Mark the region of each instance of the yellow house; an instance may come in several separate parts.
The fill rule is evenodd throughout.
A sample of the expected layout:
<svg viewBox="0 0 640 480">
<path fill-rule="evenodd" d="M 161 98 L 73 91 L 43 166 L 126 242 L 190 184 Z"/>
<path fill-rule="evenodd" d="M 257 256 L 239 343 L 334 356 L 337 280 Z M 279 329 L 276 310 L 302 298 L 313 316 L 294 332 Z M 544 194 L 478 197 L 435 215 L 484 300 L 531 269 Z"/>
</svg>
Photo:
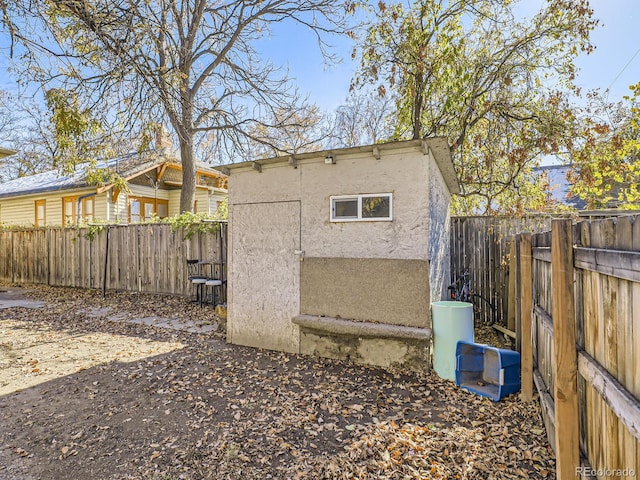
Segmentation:
<svg viewBox="0 0 640 480">
<path fill-rule="evenodd" d="M 178 214 L 182 181 L 182 165 L 174 158 L 169 156 L 162 150 L 131 154 L 99 162 L 97 167 L 117 172 L 128 184 L 129 192 L 121 191 L 113 185 L 95 186 L 87 182 L 84 166 L 80 165 L 73 175 L 61 176 L 57 170 L 20 178 L 0 184 L 0 222 L 8 225 L 41 227 L 75 224 L 82 222 L 100 221 L 110 223 L 138 223 L 156 216 L 162 218 Z M 194 211 L 214 213 L 220 203 L 227 195 L 226 186 L 227 180 L 226 175 L 198 161 L 196 196 Z"/>
</svg>

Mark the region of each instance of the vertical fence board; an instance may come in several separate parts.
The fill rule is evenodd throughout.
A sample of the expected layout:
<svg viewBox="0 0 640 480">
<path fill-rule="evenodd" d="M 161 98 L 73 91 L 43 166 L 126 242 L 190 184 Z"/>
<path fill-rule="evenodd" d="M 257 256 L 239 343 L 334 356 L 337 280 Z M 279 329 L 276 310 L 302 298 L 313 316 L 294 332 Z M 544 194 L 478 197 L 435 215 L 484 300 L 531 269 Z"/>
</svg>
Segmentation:
<svg viewBox="0 0 640 480">
<path fill-rule="evenodd" d="M 173 294 L 180 293 L 186 295 L 189 290 L 185 290 L 187 285 L 186 272 L 186 255 L 180 232 L 171 232 L 169 235 L 169 244 L 168 255 L 170 255 L 170 260 L 169 267 L 174 274 L 175 275 L 171 275 L 171 290 Z"/>
<path fill-rule="evenodd" d="M 139 291 L 146 293 L 152 291 L 154 280 L 155 282 L 154 275 L 151 274 L 150 264 L 153 253 L 153 231 L 149 225 L 140 225 L 138 228 L 139 237 L 138 241 L 139 255 L 139 269 L 138 273 L 139 281 Z"/>
<path fill-rule="evenodd" d="M 226 238 L 220 237 L 227 232 L 226 223 L 219 223 L 214 233 L 198 232 L 189 239 L 184 238 L 184 231 L 172 232 L 170 225 L 113 225 L 88 235 L 89 229 L 56 228 L 13 230 L 0 231 L 0 281 L 8 283 L 41 283 L 58 286 L 114 290 L 123 291 L 139 291 L 159 294 L 186 295 L 190 291 L 186 276 L 186 258 L 206 259 L 226 263 Z M 107 229 L 109 236 L 108 253 L 107 248 Z"/>
<path fill-rule="evenodd" d="M 528 217 L 520 219 L 484 216 L 486 217 L 453 217 L 451 223 L 451 284 L 465 272 L 469 271 L 472 291 L 491 301 L 496 310 L 497 321 L 511 330 L 516 326 L 509 328 L 508 321 L 511 281 L 514 276 L 509 270 L 510 239 L 512 235 L 523 232 L 535 233 L 549 228 L 549 217 Z M 484 320 L 489 320 L 490 311 L 486 309 L 480 313 L 487 316 Z"/>
<path fill-rule="evenodd" d="M 55 286 L 62 286 L 62 275 L 61 264 L 63 260 L 64 250 L 63 238 L 62 237 L 63 230 L 59 229 L 52 229 L 50 236 L 50 248 L 55 247 L 55 253 L 50 255 L 50 263 L 51 267 L 50 280 L 50 285 Z"/>
<path fill-rule="evenodd" d="M 105 269 L 107 266 L 105 262 L 108 258 L 107 245 L 107 237 L 110 233 L 110 226 L 101 231 L 99 234 L 95 243 L 93 252 L 94 260 L 94 275 L 93 288 L 101 289 L 104 287 Z"/>
<path fill-rule="evenodd" d="M 577 384 L 577 362 L 575 334 L 575 314 L 574 310 L 572 234 L 571 220 L 555 220 L 552 224 L 552 289 L 553 293 L 554 345 L 555 389 L 554 394 L 556 431 L 563 433 L 556 436 L 557 478 L 563 480 L 577 477 L 576 466 L 580 464 L 579 451 Z"/>
<path fill-rule="evenodd" d="M 65 244 L 66 248 L 65 257 L 62 258 L 65 271 L 65 286 L 74 287 L 77 285 L 76 280 L 79 262 L 77 245 L 76 232 L 75 230 L 64 230 L 63 233 L 65 237 Z"/>
<path fill-rule="evenodd" d="M 531 238 L 531 234 L 523 234 L 518 236 L 520 237 L 520 253 L 521 257 L 520 266 L 522 275 L 521 288 L 521 326 L 520 331 L 522 336 L 521 347 L 521 373 L 522 381 L 521 388 L 523 401 L 531 401 L 533 398 L 533 376 L 532 339 L 532 299 L 533 295 L 532 288 L 532 261 Z"/>
<path fill-rule="evenodd" d="M 515 303 L 515 335 L 516 333 L 515 349 L 520 352 L 521 350 L 522 335 L 521 328 L 522 325 L 521 320 L 521 310 L 522 306 L 521 291 L 522 276 L 521 265 L 521 252 L 520 250 L 521 246 L 520 241 L 521 235 L 517 234 L 515 237 L 515 254 L 514 259 L 515 261 L 513 265 L 514 269 L 515 283 L 514 289 Z"/>
<path fill-rule="evenodd" d="M 156 282 L 155 292 L 166 293 L 170 293 L 169 285 L 169 279 L 167 273 L 167 268 L 168 258 L 170 255 L 167 248 L 167 243 L 166 230 L 155 228 L 158 226 L 154 226 L 154 237 L 155 245 L 154 249 L 157 255 L 165 257 L 163 258 L 158 258 L 155 270 L 155 284 Z"/>
<path fill-rule="evenodd" d="M 48 277 L 48 285 L 55 285 L 57 282 L 57 277 L 58 273 L 57 264 L 60 254 L 59 253 L 59 248 L 60 242 L 58 234 L 59 230 L 57 229 L 48 229 L 48 248 L 50 252 L 48 256 L 48 268 L 49 272 Z M 55 251 L 51 252 L 51 248 L 54 246 L 59 246 Z"/>
<path fill-rule="evenodd" d="M 9 283 L 12 282 L 11 273 L 11 265 L 12 235 L 10 231 L 6 231 L 0 230 L 0 281 Z"/>
<path fill-rule="evenodd" d="M 640 283 L 615 277 L 600 268 L 571 267 L 565 284 L 574 286 L 574 294 L 558 293 L 553 285 L 551 264 L 545 260 L 545 248 L 551 247 L 552 233 L 548 231 L 532 236 L 532 247 L 543 247 L 533 260 L 531 270 L 533 309 L 531 343 L 537 385 L 541 392 L 553 401 L 559 386 L 566 378 L 556 378 L 562 371 L 557 371 L 554 358 L 559 354 L 553 344 L 558 342 L 555 333 L 557 326 L 554 311 L 565 308 L 568 302 L 574 301 L 573 328 L 574 341 L 590 355 L 613 379 L 617 379 L 636 399 L 640 399 L 640 324 Z M 451 271 L 453 280 L 466 270 L 470 271 L 473 291 L 492 300 L 498 306 L 499 318 L 507 322 L 520 289 L 514 287 L 518 279 L 513 262 L 503 260 L 508 256 L 513 234 L 544 229 L 549 226 L 549 219 L 506 220 L 497 218 L 455 217 L 452 221 Z M 575 384 L 575 401 L 578 406 L 570 411 L 574 415 L 563 415 L 577 425 L 579 436 L 575 441 L 587 457 L 589 465 L 596 469 L 630 468 L 640 472 L 640 442 L 610 406 L 610 400 L 578 374 Z M 571 232 L 578 247 L 640 252 L 640 216 L 584 220 L 572 227 L 566 222 L 567 230 Z M 575 475 L 575 464 L 566 468 L 566 475 Z M 502 290 L 500 283 L 502 278 L 508 278 Z M 573 249 L 570 245 L 565 247 L 570 254 Z M 620 268 L 634 268 L 625 263 Z"/>
<path fill-rule="evenodd" d="M 633 378 L 627 386 L 631 392 L 636 398 L 640 398 L 640 349 L 636 347 L 640 345 L 640 283 L 635 281 L 631 287 L 632 291 L 632 296 L 631 315 L 629 320 L 632 325 L 632 339 L 630 343 L 635 346 L 632 350 L 631 355 L 632 362 L 628 368 Z M 640 251 L 640 216 L 635 216 L 632 227 L 631 251 Z M 639 468 L 636 469 L 636 473 L 640 470 L 640 442 L 636 441 L 636 464 Z"/>
<path fill-rule="evenodd" d="M 509 247 L 509 283 L 508 298 L 507 321 L 507 328 L 512 331 L 515 331 L 516 327 L 516 297 L 515 293 L 516 289 L 516 279 L 515 264 L 516 247 L 515 240 L 511 240 Z"/>
<path fill-rule="evenodd" d="M 223 288 L 222 287 L 223 296 L 223 300 L 226 305 L 227 301 L 227 291 L 228 267 L 228 223 L 220 223 L 220 230 L 221 234 L 219 235 L 220 253 L 220 257 L 223 265 L 222 266 Z"/>
<path fill-rule="evenodd" d="M 635 349 L 632 342 L 633 336 L 633 322 L 629 321 L 632 317 L 633 282 L 621 279 L 615 279 L 617 283 L 617 288 L 620 293 L 620 300 L 616 306 L 617 310 L 616 317 L 619 323 L 617 330 L 617 336 L 616 340 L 617 348 L 617 357 L 616 361 L 619 368 L 616 376 L 623 385 L 629 385 L 633 383 L 633 375 L 632 371 L 628 366 L 633 365 L 633 358 L 632 353 Z M 629 251 L 633 249 L 633 223 L 630 217 L 620 217 L 616 222 L 615 249 Z M 626 439 L 622 439 L 625 445 L 624 449 L 629 450 L 626 445 Z"/>
<path fill-rule="evenodd" d="M 119 290 L 119 281 L 121 273 L 120 270 L 120 266 L 118 262 L 119 255 L 119 251 L 121 247 L 120 239 L 121 233 L 121 227 L 117 226 L 110 226 L 109 239 L 109 249 L 107 261 L 107 268 L 108 272 L 107 277 L 107 290 Z"/>
</svg>

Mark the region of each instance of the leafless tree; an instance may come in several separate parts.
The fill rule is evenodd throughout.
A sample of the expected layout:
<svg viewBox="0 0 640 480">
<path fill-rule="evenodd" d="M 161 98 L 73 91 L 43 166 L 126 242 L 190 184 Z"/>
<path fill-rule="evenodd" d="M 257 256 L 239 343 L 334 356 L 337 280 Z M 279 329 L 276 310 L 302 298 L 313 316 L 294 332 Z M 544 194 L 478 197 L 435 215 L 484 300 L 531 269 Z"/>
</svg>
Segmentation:
<svg viewBox="0 0 640 480">
<path fill-rule="evenodd" d="M 354 94 L 348 98 L 346 103 L 337 108 L 333 127 L 332 138 L 336 145 L 340 147 L 348 147 L 365 144 L 372 144 L 384 140 L 388 140 L 393 134 L 392 115 L 395 111 L 394 101 L 389 95 L 381 96 L 373 92 L 368 94 Z"/>
<path fill-rule="evenodd" d="M 106 105 L 112 109 L 106 119 L 121 126 L 161 124 L 166 118 L 179 143 L 183 170 L 183 185 L 180 204 L 181 211 L 192 211 L 195 194 L 196 176 L 196 143 L 204 137 L 214 138 L 218 149 L 241 147 L 247 139 L 269 144 L 271 138 L 262 138 L 257 132 L 274 128 L 273 119 L 283 120 L 281 112 L 286 111 L 294 122 L 303 103 L 284 71 L 260 55 L 256 42 L 283 25 L 300 25 L 312 32 L 326 60 L 331 57 L 326 40 L 328 35 L 346 33 L 345 15 L 355 7 L 338 0 L 153 0 L 142 2 L 135 0 L 53 0 L 49 2 L 12 0 L 11 5 L 0 0 L 0 8 L 4 9 L 4 23 L 27 50 L 26 58 L 33 61 L 38 69 L 32 71 L 40 81 L 58 82 L 81 93 L 86 102 L 97 108 Z"/>
<path fill-rule="evenodd" d="M 32 102 L 27 98 L 20 99 L 4 91 L 0 91 L 0 145 L 15 150 L 17 154 L 0 159 L 0 180 L 5 182 L 22 176 L 35 174 L 50 169 L 52 165 L 53 151 L 55 147 L 46 113 L 36 102 Z"/>
</svg>

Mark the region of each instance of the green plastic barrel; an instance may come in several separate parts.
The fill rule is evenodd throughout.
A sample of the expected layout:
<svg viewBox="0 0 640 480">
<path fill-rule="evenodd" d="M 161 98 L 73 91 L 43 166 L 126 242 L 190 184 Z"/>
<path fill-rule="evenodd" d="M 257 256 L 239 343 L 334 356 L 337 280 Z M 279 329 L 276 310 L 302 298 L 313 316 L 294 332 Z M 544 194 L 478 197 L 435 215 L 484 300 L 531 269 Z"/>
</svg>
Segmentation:
<svg viewBox="0 0 640 480">
<path fill-rule="evenodd" d="M 433 366 L 438 376 L 444 379 L 455 381 L 456 349 L 458 341 L 474 342 L 473 307 L 472 303 L 452 301 L 439 301 L 431 303 L 433 342 Z"/>
</svg>

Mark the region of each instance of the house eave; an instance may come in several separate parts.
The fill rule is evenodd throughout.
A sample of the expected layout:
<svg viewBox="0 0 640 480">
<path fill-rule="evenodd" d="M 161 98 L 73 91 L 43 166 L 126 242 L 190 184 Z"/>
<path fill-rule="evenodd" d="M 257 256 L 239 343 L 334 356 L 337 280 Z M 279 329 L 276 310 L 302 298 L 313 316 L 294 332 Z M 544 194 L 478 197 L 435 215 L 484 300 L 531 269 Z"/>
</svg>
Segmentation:
<svg viewBox="0 0 640 480">
<path fill-rule="evenodd" d="M 31 189 L 27 191 L 13 192 L 0 194 L 0 199 L 7 199 L 27 197 L 32 196 L 52 193 L 65 192 L 65 191 L 72 192 L 77 192 L 82 191 L 91 192 L 95 190 L 95 186 L 81 185 L 76 186 L 62 185 L 61 186 L 47 187 Z"/>
<path fill-rule="evenodd" d="M 180 189 L 183 185 L 183 183 L 182 182 L 174 181 L 164 181 L 165 184 L 169 186 L 176 187 L 180 187 Z M 215 187 L 207 186 L 209 185 L 196 184 L 196 189 L 200 189 L 209 190 L 213 189 Z"/>
<path fill-rule="evenodd" d="M 11 181 L 0 186 L 0 199 L 47 194 L 70 190 L 92 190 L 98 195 L 114 189 L 115 184 L 111 183 L 103 185 L 91 185 L 87 183 L 86 173 L 79 170 L 72 174 L 64 176 L 58 176 L 54 170 Z M 155 169 L 158 173 L 158 177 L 162 179 L 167 169 L 173 169 L 182 170 L 182 165 L 176 159 L 150 152 L 128 154 L 121 157 L 101 161 L 105 166 L 98 167 L 118 172 L 124 181 L 128 182 Z M 226 176 L 217 169 L 211 168 L 199 162 L 196 170 L 198 175 L 203 175 L 210 178 L 216 178 L 222 187 L 226 182 Z M 9 152 L 8 148 L 2 150 Z"/>
<path fill-rule="evenodd" d="M 160 163 L 151 163 L 146 167 L 142 169 L 136 171 L 127 176 L 123 177 L 124 181 L 128 182 L 133 179 L 150 171 L 155 169 L 162 168 L 166 168 L 166 166 L 171 166 L 173 162 L 169 161 L 167 161 Z M 99 194 L 109 190 L 109 189 L 113 188 L 114 184 L 108 184 L 97 188 L 97 193 Z"/>
</svg>

